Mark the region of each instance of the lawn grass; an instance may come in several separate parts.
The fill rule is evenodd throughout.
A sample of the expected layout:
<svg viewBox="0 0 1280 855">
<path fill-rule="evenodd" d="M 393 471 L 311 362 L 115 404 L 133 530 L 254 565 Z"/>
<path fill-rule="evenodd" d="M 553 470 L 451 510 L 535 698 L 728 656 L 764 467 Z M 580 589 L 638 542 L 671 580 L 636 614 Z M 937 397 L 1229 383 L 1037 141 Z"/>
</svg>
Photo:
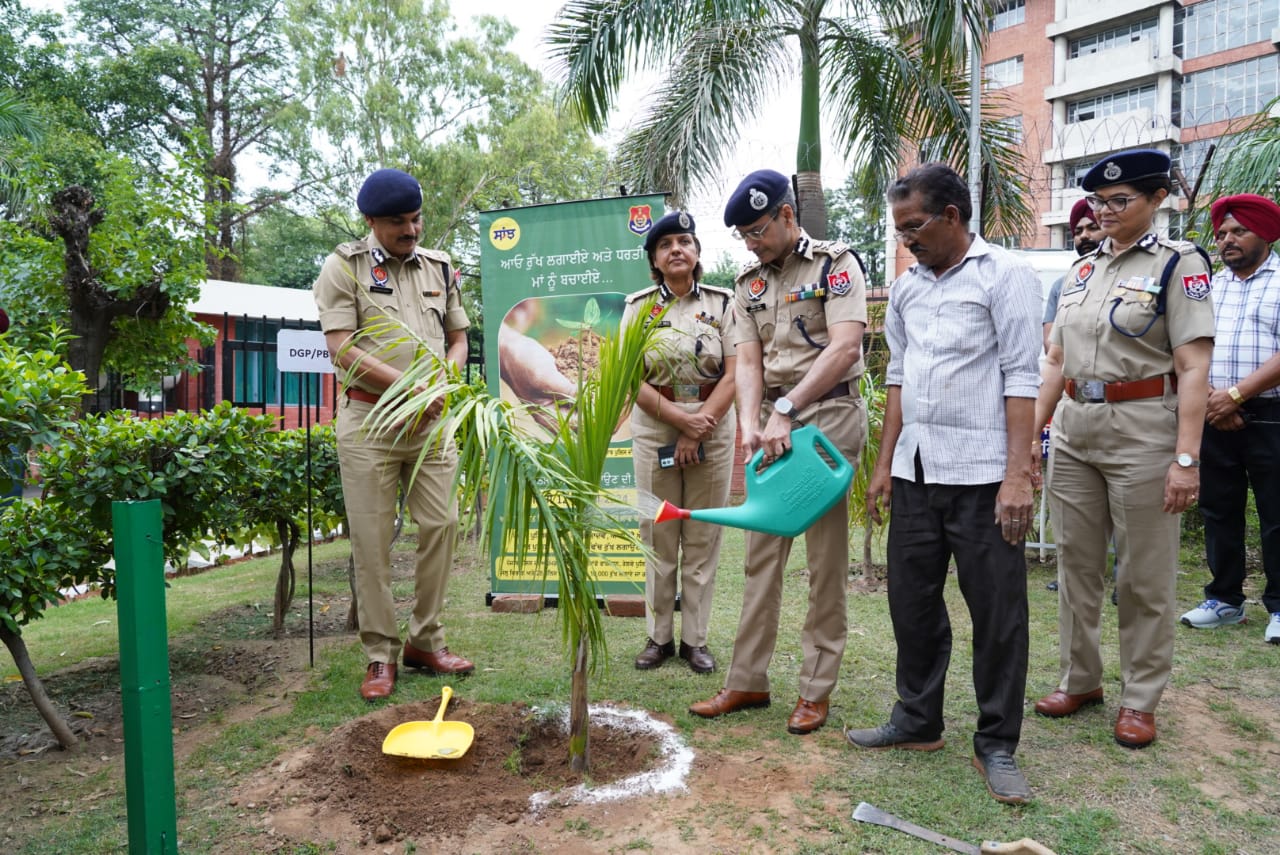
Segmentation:
<svg viewBox="0 0 1280 855">
<path fill-rule="evenodd" d="M 954 581 L 947 592 L 955 637 L 946 699 L 947 748 L 934 754 L 855 752 L 842 739 L 841 728 L 884 722 L 893 703 L 895 647 L 883 592 L 849 594 L 849 640 L 828 726 L 807 739 L 830 757 L 830 769 L 794 800 L 808 821 L 800 837 L 774 812 L 710 803 L 696 820 L 681 819 L 680 838 L 694 839 L 698 826 L 738 828 L 745 851 L 931 853 L 937 849 L 900 833 L 850 821 L 852 809 L 861 800 L 963 840 L 1035 838 L 1064 853 L 1280 853 L 1280 809 L 1253 811 L 1242 808 L 1241 797 L 1280 806 L 1274 758 L 1250 750 L 1261 743 L 1274 752 L 1280 733 L 1276 648 L 1262 643 L 1262 609 L 1250 604 L 1251 623 L 1219 632 L 1178 631 L 1171 695 L 1160 710 L 1161 740 L 1138 753 L 1115 746 L 1110 734 L 1119 682 L 1114 608 L 1105 607 L 1103 631 L 1108 706 L 1068 720 L 1046 720 L 1029 713 L 1033 700 L 1056 686 L 1058 665 L 1056 595 L 1044 588 L 1056 571 L 1033 562 L 1028 569 L 1031 641 L 1027 710 L 1019 759 L 1037 793 L 1033 804 L 1016 809 L 993 802 L 969 764 L 976 706 L 972 695 L 969 622 Z M 706 721 L 687 713 L 689 702 L 712 695 L 722 684 L 742 599 L 742 532 L 727 529 L 708 642 L 722 670 L 708 677 L 671 664 L 655 672 L 637 672 L 630 664 L 646 640 L 643 619 L 606 619 L 609 653 L 606 670 L 591 680 L 590 698 L 643 707 L 670 718 L 697 751 L 744 752 L 759 749 L 769 765 L 794 763 L 782 724 L 795 698 L 805 595 L 804 549 L 797 546 L 786 574 L 781 630 L 770 673 L 775 703 L 770 710 Z M 283 752 L 370 710 L 355 692 L 365 663 L 353 636 L 329 636 L 319 641 L 314 670 L 271 714 L 223 722 L 178 765 L 179 830 L 184 852 L 213 852 L 228 834 L 244 834 L 246 807 L 227 804 L 226 793 Z M 554 610 L 530 615 L 496 614 L 485 606 L 489 575 L 467 543 L 450 587 L 445 619 L 451 648 L 477 662 L 478 672 L 463 684 L 467 699 L 479 703 L 562 702 L 569 696 L 569 671 Z M 271 599 L 279 558 L 267 556 L 172 580 L 166 604 L 175 680 L 199 666 L 201 653 L 224 641 L 269 637 Z M 115 766 L 88 756 L 66 761 L 86 776 L 68 774 L 67 794 L 101 794 L 66 806 L 51 798 L 22 820 L 19 853 L 101 853 L 127 847 L 123 787 Z M 44 676 L 117 651 L 115 604 L 94 597 L 54 609 L 23 632 L 37 667 Z M 346 596 L 346 542 L 316 545 L 313 577 L 318 602 Z M 1178 583 L 1180 605 L 1197 603 L 1206 576 L 1195 546 L 1187 549 Z M 442 680 L 417 677 L 400 681 L 398 702 L 436 697 Z M 300 589 L 287 623 L 296 638 L 306 619 L 306 553 L 299 556 Z M 1226 742 L 1219 750 L 1203 753 L 1195 728 L 1207 725 Z M 587 842 L 599 830 L 568 825 L 565 831 Z M 0 675 L 16 673 L 7 654 L 0 653 Z M 288 852 L 327 852 L 324 844 L 305 844 Z M 650 851 L 649 839 L 637 836 L 633 850 Z"/>
</svg>

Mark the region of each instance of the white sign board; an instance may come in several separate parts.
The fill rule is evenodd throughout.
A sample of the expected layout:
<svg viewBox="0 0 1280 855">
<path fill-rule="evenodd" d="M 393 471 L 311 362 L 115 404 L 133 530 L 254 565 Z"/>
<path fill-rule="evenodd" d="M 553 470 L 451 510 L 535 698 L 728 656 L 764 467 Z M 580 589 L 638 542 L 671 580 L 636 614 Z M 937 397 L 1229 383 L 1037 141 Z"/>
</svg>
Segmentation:
<svg viewBox="0 0 1280 855">
<path fill-rule="evenodd" d="M 336 371 L 331 361 L 324 332 L 315 330 L 283 329 L 278 331 L 277 342 L 277 367 L 280 372 L 332 374 Z"/>
</svg>

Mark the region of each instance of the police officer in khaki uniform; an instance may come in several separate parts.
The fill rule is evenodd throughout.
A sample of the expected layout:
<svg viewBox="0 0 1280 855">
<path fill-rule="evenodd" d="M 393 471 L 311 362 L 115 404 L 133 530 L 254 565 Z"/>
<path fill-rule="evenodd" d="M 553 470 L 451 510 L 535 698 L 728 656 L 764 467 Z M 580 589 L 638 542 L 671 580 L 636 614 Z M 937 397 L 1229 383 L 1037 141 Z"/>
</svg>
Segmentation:
<svg viewBox="0 0 1280 855">
<path fill-rule="evenodd" d="M 313 288 L 322 328 L 343 385 L 335 427 L 354 565 L 360 636 L 369 663 L 360 692 L 368 701 L 386 697 L 394 690 L 400 644 L 391 587 L 390 549 L 399 488 L 407 490 L 406 505 L 418 527 L 418 546 L 415 556 L 415 601 L 403 650 L 404 664 L 438 674 L 470 673 L 474 664 L 446 649 L 441 615 L 446 584 L 453 562 L 457 512 L 452 482 L 457 456 L 452 446 L 430 452 L 418 467 L 425 439 L 443 408 L 443 400 L 432 402 L 416 432 L 406 437 L 370 434 L 364 424 L 375 403 L 413 361 L 419 339 L 438 357 L 461 367 L 466 358 L 468 320 L 445 253 L 417 247 L 422 228 L 420 184 L 411 176 L 397 169 L 381 169 L 367 177 L 356 201 L 372 232 L 368 238 L 340 245 L 326 260 Z"/>
<path fill-rule="evenodd" d="M 791 447 L 790 434 L 794 421 L 817 426 L 852 464 L 857 462 L 867 434 L 867 418 L 857 385 L 863 370 L 861 351 L 866 314 L 864 277 L 857 256 L 842 243 L 813 241 L 799 225 L 790 180 L 776 171 L 762 169 L 747 176 L 728 199 L 724 220 L 759 259 L 741 272 L 735 287 L 737 398 L 741 443 L 748 458 L 761 449 L 767 466 Z M 806 735 L 826 723 L 829 697 L 836 684 L 847 636 L 848 507 L 842 500 L 805 533 L 810 600 L 801 638 L 803 654 L 798 701 L 786 725 L 790 733 Z M 770 688 L 767 669 L 776 644 L 784 571 L 793 539 L 747 532 L 744 601 L 726 685 L 714 698 L 691 705 L 691 713 L 712 718 L 739 709 L 769 706 Z"/>
<path fill-rule="evenodd" d="M 1160 238 L 1152 229 L 1154 214 L 1171 190 L 1168 155 L 1143 148 L 1110 155 L 1094 166 L 1080 182 L 1106 236 L 1096 253 L 1081 258 L 1069 274 L 1062 290 L 1036 409 L 1036 435 L 1052 413 L 1054 427 L 1048 472 L 1048 498 L 1057 529 L 1060 599 L 1060 682 L 1057 690 L 1035 703 L 1037 713 L 1056 718 L 1103 701 L 1099 618 L 1105 583 L 1108 519 L 1115 536 L 1118 563 L 1126 568 L 1117 581 L 1121 692 L 1114 737 L 1124 747 L 1142 748 L 1156 739 L 1154 712 L 1170 675 L 1175 622 L 1175 590 L 1181 514 L 1198 496 L 1198 459 L 1205 413 L 1214 330 L 1208 261 L 1194 245 Z"/>
<path fill-rule="evenodd" d="M 735 448 L 733 312 L 732 291 L 701 284 L 700 247 L 693 218 L 683 210 L 668 213 L 653 226 L 644 243 L 655 285 L 627 296 L 623 327 L 640 314 L 657 324 L 655 346 L 646 357 L 646 370 L 631 417 L 633 460 L 638 488 L 683 508 L 724 507 L 728 500 Z M 641 535 L 654 551 L 646 562 L 647 645 L 634 662 L 637 669 L 654 669 L 675 654 L 674 617 L 678 569 L 682 620 L 679 655 L 698 674 L 715 670 L 715 660 L 705 645 L 723 527 L 695 520 L 677 520 L 657 525 L 650 519 L 640 522 Z"/>
</svg>

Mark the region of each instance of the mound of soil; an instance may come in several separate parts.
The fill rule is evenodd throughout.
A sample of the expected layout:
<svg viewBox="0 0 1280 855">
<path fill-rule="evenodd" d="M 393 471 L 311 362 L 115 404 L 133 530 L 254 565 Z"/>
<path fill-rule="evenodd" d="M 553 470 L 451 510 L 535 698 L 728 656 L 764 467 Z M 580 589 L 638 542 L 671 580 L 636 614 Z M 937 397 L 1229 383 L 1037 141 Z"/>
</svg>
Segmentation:
<svg viewBox="0 0 1280 855">
<path fill-rule="evenodd" d="M 446 720 L 468 722 L 475 731 L 474 743 L 461 759 L 412 759 L 383 755 L 381 745 L 388 731 L 401 722 L 431 720 L 439 707 L 439 700 L 393 705 L 343 725 L 307 747 L 280 758 L 265 775 L 247 785 L 237 797 L 242 804 L 268 809 L 267 823 L 275 835 L 303 839 L 359 840 L 360 847 L 405 839 L 462 837 L 474 824 L 515 824 L 530 812 L 530 796 L 543 791 L 557 791 L 583 782 L 568 766 L 568 736 L 562 720 L 538 715 L 525 704 L 493 705 L 472 703 L 455 696 L 446 712 Z M 645 771 L 660 760 L 654 737 L 593 725 L 590 729 L 590 783 L 607 784 Z"/>
</svg>

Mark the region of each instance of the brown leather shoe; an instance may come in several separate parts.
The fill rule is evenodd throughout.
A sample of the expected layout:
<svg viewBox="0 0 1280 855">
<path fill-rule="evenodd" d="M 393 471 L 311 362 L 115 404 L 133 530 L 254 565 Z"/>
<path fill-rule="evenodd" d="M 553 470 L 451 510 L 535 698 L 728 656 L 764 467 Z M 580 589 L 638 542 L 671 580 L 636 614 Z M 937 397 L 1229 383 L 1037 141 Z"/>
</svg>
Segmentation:
<svg viewBox="0 0 1280 855">
<path fill-rule="evenodd" d="M 691 670 L 699 674 L 714 672 L 716 665 L 715 661 L 706 646 L 692 647 L 682 641 L 679 648 L 679 657 L 687 662 Z"/>
<path fill-rule="evenodd" d="M 722 689 L 711 699 L 694 703 L 689 707 L 689 711 L 694 714 L 706 718 L 713 718 L 742 709 L 763 708 L 770 706 L 770 695 L 766 692 L 745 692 L 727 689 Z"/>
<path fill-rule="evenodd" d="M 649 670 L 659 667 L 668 659 L 675 655 L 675 646 L 674 641 L 669 641 L 663 644 L 659 644 L 651 639 L 647 639 L 645 648 L 635 659 L 635 668 L 641 670 Z"/>
<path fill-rule="evenodd" d="M 397 667 L 395 663 L 370 662 L 360 690 L 362 697 L 370 702 L 388 697 L 392 692 L 396 683 Z"/>
<path fill-rule="evenodd" d="M 1122 707 L 1119 712 L 1114 731 L 1114 736 L 1117 743 L 1127 748 L 1136 749 L 1144 748 L 1156 740 L 1156 729 L 1154 713 L 1144 712 Z"/>
<path fill-rule="evenodd" d="M 1103 701 L 1103 689 L 1100 687 L 1092 691 L 1080 694 L 1069 694 L 1061 690 L 1057 690 L 1037 701 L 1034 708 L 1039 715 L 1050 717 L 1064 717 L 1073 715 L 1083 707 L 1091 705 L 1100 705 Z"/>
<path fill-rule="evenodd" d="M 788 721 L 787 728 L 788 733 L 802 735 L 810 733 L 821 727 L 827 721 L 829 702 L 825 700 L 819 701 L 810 701 L 800 697 Z"/>
<path fill-rule="evenodd" d="M 424 651 L 406 642 L 403 651 L 403 660 L 406 667 L 421 669 L 431 672 L 437 675 L 465 675 L 474 671 L 474 664 L 464 658 L 451 653 L 446 647 L 430 652 Z"/>
</svg>

